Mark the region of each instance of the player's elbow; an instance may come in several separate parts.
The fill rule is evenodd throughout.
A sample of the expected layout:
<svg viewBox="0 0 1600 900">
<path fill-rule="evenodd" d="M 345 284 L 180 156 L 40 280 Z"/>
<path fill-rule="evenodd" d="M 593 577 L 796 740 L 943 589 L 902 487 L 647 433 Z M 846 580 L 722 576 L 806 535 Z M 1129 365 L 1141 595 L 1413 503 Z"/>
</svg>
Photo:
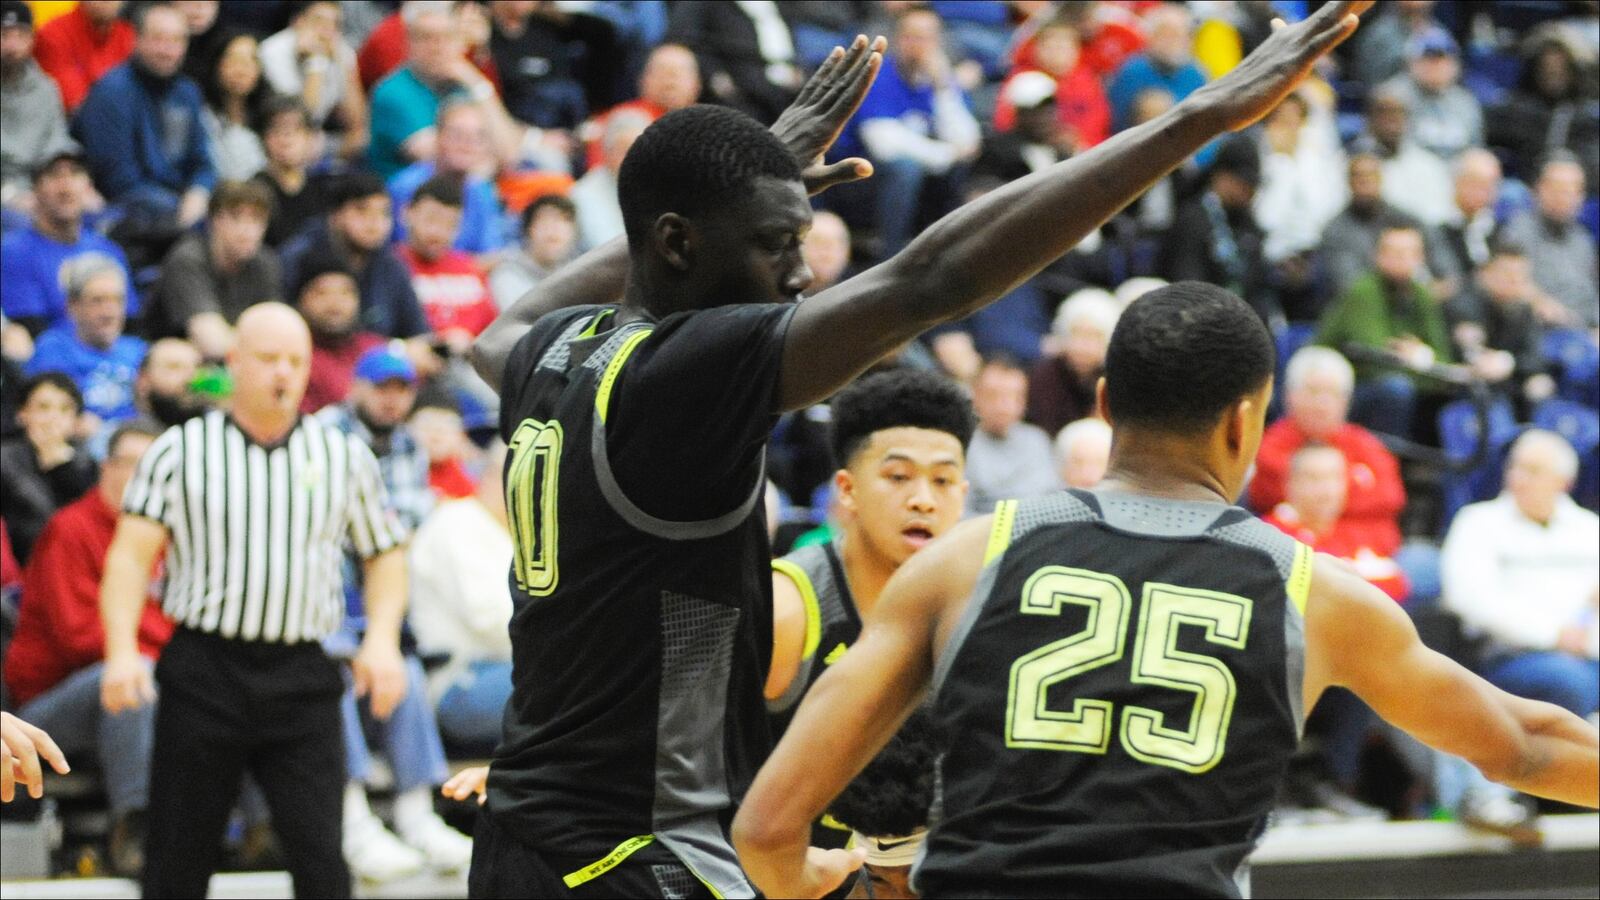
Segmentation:
<svg viewBox="0 0 1600 900">
<path fill-rule="evenodd" d="M 764 858 L 780 850 L 793 839 L 792 829 L 785 828 L 780 816 L 775 814 L 768 804 L 763 804 L 758 796 L 752 795 L 742 803 L 731 828 L 731 836 L 734 847 L 741 860 Z"/>
</svg>

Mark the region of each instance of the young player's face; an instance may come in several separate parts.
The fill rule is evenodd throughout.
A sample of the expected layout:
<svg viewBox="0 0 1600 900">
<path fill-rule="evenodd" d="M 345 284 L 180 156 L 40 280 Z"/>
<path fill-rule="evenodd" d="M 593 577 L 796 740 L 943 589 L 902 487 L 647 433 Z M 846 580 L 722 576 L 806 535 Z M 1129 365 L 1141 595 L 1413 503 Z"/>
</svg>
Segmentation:
<svg viewBox="0 0 1600 900">
<path fill-rule="evenodd" d="M 910 427 L 896 427 L 874 433 L 866 447 L 859 450 L 847 468 L 839 473 L 840 502 L 865 540 L 878 553 L 898 564 L 960 521 L 968 486 L 964 474 L 964 451 L 958 438 L 946 432 Z"/>
</svg>

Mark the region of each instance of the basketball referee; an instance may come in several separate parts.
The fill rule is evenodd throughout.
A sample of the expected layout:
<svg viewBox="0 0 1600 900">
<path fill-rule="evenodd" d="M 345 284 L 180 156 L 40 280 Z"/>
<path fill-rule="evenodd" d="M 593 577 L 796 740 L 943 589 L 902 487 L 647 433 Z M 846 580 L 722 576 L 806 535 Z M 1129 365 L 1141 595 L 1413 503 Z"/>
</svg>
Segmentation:
<svg viewBox="0 0 1600 900">
<path fill-rule="evenodd" d="M 264 303 L 243 312 L 228 363 L 235 387 L 230 413 L 213 412 L 167 430 L 147 452 L 129 485 L 106 566 L 101 597 L 107 648 L 101 699 L 112 712 L 155 700 L 151 675 L 136 653 L 135 630 L 150 565 L 165 547 L 167 568 L 164 609 L 179 625 L 154 671 L 162 691 L 155 732 L 143 892 L 145 897 L 203 897 L 219 859 L 225 825 L 247 769 L 265 793 L 298 897 L 349 897 L 352 885 L 341 852 L 341 805 L 346 774 L 338 705 L 344 686 L 340 668 L 322 652 L 320 641 L 340 625 L 344 608 L 340 569 L 347 538 L 364 562 L 369 622 L 364 642 L 351 664 L 358 693 L 371 690 L 373 713 L 384 718 L 405 691 L 405 676 L 398 643 L 405 598 L 404 531 L 389 508 L 376 460 L 361 441 L 297 413 L 309 374 L 310 335 L 299 315 L 283 304 Z"/>
</svg>

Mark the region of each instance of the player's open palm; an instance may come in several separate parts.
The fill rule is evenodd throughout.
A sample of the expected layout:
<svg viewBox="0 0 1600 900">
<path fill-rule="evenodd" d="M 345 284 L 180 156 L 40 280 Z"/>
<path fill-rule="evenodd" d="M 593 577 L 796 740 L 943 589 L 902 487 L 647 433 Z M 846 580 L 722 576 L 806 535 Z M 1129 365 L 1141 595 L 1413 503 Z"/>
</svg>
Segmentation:
<svg viewBox="0 0 1600 900">
<path fill-rule="evenodd" d="M 852 158 L 826 165 L 822 156 L 833 144 L 870 89 L 880 67 L 886 42 L 881 36 L 870 41 L 864 36 L 858 36 L 848 50 L 836 48 L 802 87 L 796 98 L 769 129 L 793 152 L 803 169 L 803 179 L 809 194 L 815 195 L 834 185 L 870 176 L 871 166 L 864 159 Z"/>
<path fill-rule="evenodd" d="M 1373 0 L 1344 0 L 1327 4 L 1301 22 L 1286 26 L 1276 23 L 1273 34 L 1229 73 L 1202 90 L 1215 101 L 1229 130 L 1241 129 L 1264 117 L 1304 80 L 1318 60 L 1355 32 L 1360 14 L 1375 4 Z"/>
</svg>

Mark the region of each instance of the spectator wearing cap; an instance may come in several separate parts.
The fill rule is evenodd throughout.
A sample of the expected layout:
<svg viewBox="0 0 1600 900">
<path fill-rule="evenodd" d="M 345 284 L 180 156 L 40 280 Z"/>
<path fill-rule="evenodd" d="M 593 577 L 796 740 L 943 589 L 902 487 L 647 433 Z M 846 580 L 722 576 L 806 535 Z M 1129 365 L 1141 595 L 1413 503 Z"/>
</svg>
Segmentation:
<svg viewBox="0 0 1600 900">
<path fill-rule="evenodd" d="M 1181 206 L 1161 250 L 1158 266 L 1160 275 L 1170 281 L 1198 280 L 1228 288 L 1251 304 L 1266 320 L 1276 309 L 1269 292 L 1262 255 L 1265 236 L 1254 215 L 1252 204 L 1261 178 L 1261 161 L 1255 142 L 1244 134 L 1225 139 L 1209 167 L 1204 192 Z"/>
<path fill-rule="evenodd" d="M 327 248 L 319 248 L 301 263 L 291 294 L 312 335 L 312 352 L 307 390 L 301 404 L 302 413 L 312 413 L 345 400 L 351 390 L 357 362 L 368 352 L 385 344 L 387 339 L 380 335 L 360 329 L 360 300 L 355 276 L 337 255 Z"/>
<path fill-rule="evenodd" d="M 106 423 L 120 422 L 136 415 L 133 392 L 135 377 L 147 351 L 147 344 L 141 339 L 124 333 L 126 318 L 126 273 L 115 259 L 93 251 L 71 259 L 62 269 L 70 322 L 56 326 L 40 336 L 27 369 L 29 376 L 50 370 L 71 376 L 84 398 L 84 412 Z"/>
<path fill-rule="evenodd" d="M 1057 19 L 1045 23 L 1034 35 L 1033 66 L 1055 82 L 1051 98 L 1056 119 L 1065 131 L 1065 144 L 1073 152 L 1080 152 L 1096 145 L 1108 136 L 1111 123 L 1111 110 L 1100 80 L 1082 59 L 1080 38 L 1077 29 L 1068 21 Z M 1023 72 L 1018 72 L 1010 77 L 1002 89 L 995 110 L 994 125 L 1001 132 L 1010 131 L 1015 125 L 1016 103 L 1012 84 Z M 1039 91 L 1035 87 L 1027 92 L 1035 97 Z"/>
<path fill-rule="evenodd" d="M 77 499 L 94 485 L 99 473 L 95 462 L 72 441 L 82 407 L 82 397 L 75 383 L 65 374 L 47 371 L 28 380 L 21 389 L 22 404 L 17 414 L 24 436 L 0 441 L 0 465 L 6 476 L 0 479 L 0 516 L 5 521 L 18 561 L 26 565 L 33 546 L 48 520 L 59 508 Z"/>
<path fill-rule="evenodd" d="M 160 3 L 144 8 L 139 21 L 138 40 L 132 57 L 97 80 L 73 121 L 74 134 L 84 148 L 96 186 L 125 216 L 121 227 L 142 238 L 192 226 L 206 214 L 208 198 L 217 180 L 202 117 L 204 103 L 200 88 L 180 71 L 189 39 L 185 19 L 172 5 Z"/>
<path fill-rule="evenodd" d="M 489 286 L 495 303 L 501 310 L 509 307 L 550 274 L 573 257 L 577 247 L 577 210 L 569 198 L 555 194 L 547 194 L 535 200 L 524 209 L 521 219 L 522 242 L 519 250 L 506 255 L 489 273 Z M 812 234 L 817 231 L 814 220 Z"/>
<path fill-rule="evenodd" d="M 7 228 L 25 219 L 32 210 L 31 174 L 38 166 L 54 154 L 72 146 L 58 88 L 33 60 L 34 33 L 32 12 L 21 0 L 5 0 L 0 6 L 0 206 L 4 206 Z"/>
<path fill-rule="evenodd" d="M 1432 16 L 1436 0 L 1397 0 L 1389 4 L 1378 4 L 1370 18 L 1364 17 L 1361 29 L 1353 38 L 1349 59 L 1352 79 L 1361 84 L 1377 85 L 1404 71 L 1406 63 L 1406 49 L 1412 40 L 1442 28 Z"/>
<path fill-rule="evenodd" d="M 1483 111 L 1477 99 L 1459 83 L 1461 71 L 1458 46 L 1453 38 L 1441 29 L 1431 29 L 1413 38 L 1406 44 L 1407 70 L 1384 83 L 1384 88 L 1403 98 L 1409 107 L 1409 137 L 1420 146 L 1446 160 L 1451 160 L 1467 148 L 1482 145 L 1484 137 Z"/>
<path fill-rule="evenodd" d="M 1178 5 L 1162 4 L 1150 9 L 1143 21 L 1146 38 L 1143 51 L 1126 59 L 1109 83 L 1107 94 L 1112 110 L 1115 128 L 1121 130 L 1132 126 L 1134 101 L 1140 93 L 1152 87 L 1165 89 L 1178 103 L 1205 84 L 1206 76 L 1193 59 L 1193 17 L 1188 10 Z"/>
<path fill-rule="evenodd" d="M 1000 131 L 984 142 L 983 149 L 973 168 L 973 181 L 980 183 L 1009 182 L 1045 168 L 1070 156 L 1074 151 L 1075 136 L 1061 122 L 1056 109 L 1059 82 L 1043 72 L 1027 71 L 1012 76 L 1000 91 L 1007 113 L 1007 130 Z"/>
<path fill-rule="evenodd" d="M 382 181 L 371 174 L 359 173 L 344 176 L 334 184 L 326 218 L 311 225 L 282 249 L 287 284 L 298 283 L 298 269 L 314 248 L 330 248 L 356 276 L 361 300 L 361 317 L 359 329 L 407 341 L 408 355 L 426 377 L 435 373 L 441 365 L 431 347 L 430 326 L 418 302 L 407 268 L 388 245 L 394 222 L 392 199 Z"/>
<path fill-rule="evenodd" d="M 1120 315 L 1121 305 L 1108 292 L 1098 288 L 1084 288 L 1069 296 L 1058 308 L 1047 343 L 1051 351 L 1036 362 L 1030 374 L 1026 420 L 1051 434 L 1055 434 L 1068 424 L 1095 415 L 1095 389 L 1102 372 L 1111 334 Z"/>
<path fill-rule="evenodd" d="M 404 353 L 396 353 L 385 345 L 367 350 L 357 361 L 353 371 L 353 383 L 345 402 L 321 409 L 316 416 L 325 424 L 358 437 L 374 451 L 393 508 L 404 525 L 414 528 L 432 508 L 433 498 L 428 486 L 428 457 L 406 423 L 416 402 L 419 378 L 417 370 Z"/>
<path fill-rule="evenodd" d="M 189 235 L 180 240 L 163 262 L 160 276 L 153 290 L 146 331 L 157 337 L 187 337 L 210 359 L 222 359 L 233 344 L 233 327 L 244 310 L 257 303 L 278 298 L 282 291 L 281 269 L 276 254 L 262 244 L 272 203 L 269 192 L 257 182 L 223 182 L 210 200 L 210 217 L 204 232 Z"/>
<path fill-rule="evenodd" d="M 1379 157 L 1383 174 L 1383 195 L 1385 200 L 1432 228 L 1444 223 L 1451 217 L 1453 192 L 1447 164 L 1438 156 L 1410 138 L 1411 100 L 1397 89 L 1381 86 L 1369 96 L 1367 108 L 1367 131 L 1357 139 L 1354 150 Z"/>
<path fill-rule="evenodd" d="M 127 424 L 115 429 L 98 484 L 51 517 L 38 539 L 25 574 L 25 599 L 5 661 L 5 682 L 23 717 L 47 730 L 75 760 L 84 755 L 96 759 L 103 776 L 112 822 L 108 850 L 113 873 L 136 878 L 143 861 L 144 826 L 155 725 L 155 705 L 115 713 L 104 712 L 99 702 L 105 643 L 99 612 L 99 590 L 125 487 L 139 462 L 159 432 L 145 425 Z M 173 623 L 163 615 L 151 584 L 150 597 L 138 615 L 137 649 L 147 665 L 152 665 L 173 632 Z"/>
<path fill-rule="evenodd" d="M 1576 221 L 1585 195 L 1585 173 L 1580 159 L 1566 152 L 1552 153 L 1540 168 L 1535 190 L 1536 207 L 1507 223 L 1503 233 L 1504 240 L 1522 246 L 1529 257 L 1536 285 L 1551 299 L 1537 303 L 1535 308 L 1543 322 L 1554 327 L 1593 328 L 1600 322 L 1600 286 L 1597 282 L 1597 255 L 1595 239 Z"/>
<path fill-rule="evenodd" d="M 71 114 L 83 103 L 93 85 L 107 72 L 125 61 L 134 50 L 136 35 L 134 27 L 119 17 L 124 0 L 83 0 L 69 12 L 52 20 L 40 28 L 34 53 L 39 65 L 57 84 L 66 111 Z"/>
<path fill-rule="evenodd" d="M 127 272 L 127 259 L 119 246 L 93 229 L 84 227 L 84 212 L 92 191 L 84 158 L 73 148 L 64 148 L 47 157 L 33 172 L 34 209 L 31 224 L 8 232 L 0 240 L 0 307 L 11 322 L 25 326 L 33 335 L 69 322 L 61 273 L 64 262 L 83 253 L 99 252 L 115 260 L 124 268 L 129 318 L 139 314 L 138 300 Z"/>
</svg>

